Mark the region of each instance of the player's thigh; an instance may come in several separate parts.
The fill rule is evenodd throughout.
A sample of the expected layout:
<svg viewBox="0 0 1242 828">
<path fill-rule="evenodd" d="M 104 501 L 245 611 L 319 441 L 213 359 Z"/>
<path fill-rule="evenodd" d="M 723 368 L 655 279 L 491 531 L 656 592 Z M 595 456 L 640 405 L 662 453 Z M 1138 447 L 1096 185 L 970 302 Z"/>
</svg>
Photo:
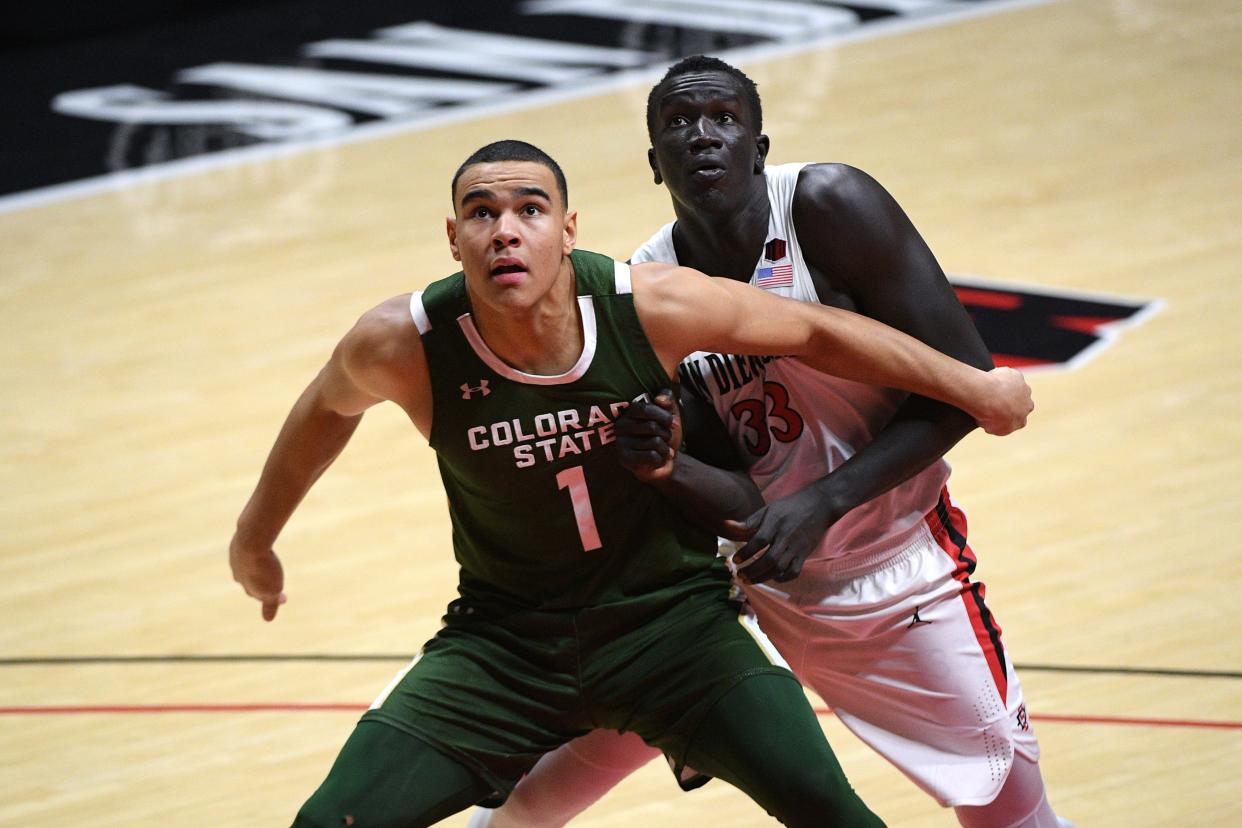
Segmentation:
<svg viewBox="0 0 1242 828">
<path fill-rule="evenodd" d="M 1015 719 L 1022 704 L 1021 693 L 997 626 L 978 595 L 955 584 L 902 608 L 895 606 L 885 624 L 875 624 L 863 633 L 852 629 L 850 619 L 820 619 L 810 610 L 800 634 L 804 657 L 799 667 L 799 678 L 834 709 L 903 737 L 956 750 L 955 741 L 963 731 L 971 733 L 1008 726 L 1008 720 Z"/>
<path fill-rule="evenodd" d="M 827 603 L 805 608 L 770 601 L 762 606 L 761 619 L 779 621 L 769 626 L 779 647 L 792 638 L 800 650 L 798 677 L 836 711 L 839 721 L 943 804 L 950 805 L 988 802 L 1001 787 L 1014 751 L 1036 761 L 1040 752 L 1025 711 L 1022 690 L 1003 645 L 999 628 L 983 603 L 982 590 L 956 580 L 948 567 L 939 575 L 931 565 L 924 567 L 934 577 L 897 579 L 894 589 L 879 587 L 899 569 L 894 567 L 851 583 L 853 594 L 873 597 L 870 604 Z"/>
<path fill-rule="evenodd" d="M 477 802 L 490 794 L 494 787 L 464 765 L 446 756 L 417 737 L 379 722 L 363 721 L 358 724 L 339 754 L 326 779 L 300 810 L 294 823 L 295 828 L 336 828 L 343 825 L 366 826 L 370 828 L 417 828 L 430 825 Z"/>
<path fill-rule="evenodd" d="M 809 767 L 840 773 L 840 767 L 800 686 L 796 681 L 773 675 L 743 679 L 727 692 L 704 716 L 689 743 L 687 760 L 696 769 L 730 781 L 739 778 L 760 780 L 789 774 L 800 775 L 802 769 Z"/>
<path fill-rule="evenodd" d="M 777 674 L 762 674 L 739 681 L 705 714 L 687 749 L 687 764 L 696 770 L 724 780 L 737 787 L 787 825 L 877 826 L 882 824 L 854 793 L 829 745 L 799 683 Z"/>
<path fill-rule="evenodd" d="M 673 608 L 637 628 L 616 635 L 590 654 L 583 671 L 596 723 L 601 727 L 635 732 L 673 758 L 679 773 L 689 739 L 705 713 L 742 678 L 761 674 L 775 674 L 796 685 L 782 660 L 738 602 L 729 600 L 728 593 L 723 589 L 689 596 Z"/>
<path fill-rule="evenodd" d="M 818 578 L 813 566 L 800 580 L 813 582 L 815 602 L 783 600 L 777 591 L 755 587 L 747 591 L 762 625 L 777 647 L 792 656 L 790 661 L 799 677 L 831 706 L 865 716 L 873 713 L 883 719 L 914 711 L 913 723 L 927 716 L 955 727 L 964 714 L 977 721 L 976 708 L 985 712 L 985 719 L 1002 717 L 1008 695 L 1007 666 L 999 627 L 984 601 L 982 585 L 959 579 L 955 562 L 925 534 L 878 569 L 846 579 Z"/>
<path fill-rule="evenodd" d="M 452 618 L 410 667 L 400 674 L 363 717 L 414 735 L 446 755 L 480 772 L 496 790 L 507 793 L 542 755 L 589 729 L 576 712 L 581 708 L 571 657 L 558 654 L 573 642 L 560 635 L 523 635 L 521 629 L 509 629 L 498 623 Z"/>
</svg>

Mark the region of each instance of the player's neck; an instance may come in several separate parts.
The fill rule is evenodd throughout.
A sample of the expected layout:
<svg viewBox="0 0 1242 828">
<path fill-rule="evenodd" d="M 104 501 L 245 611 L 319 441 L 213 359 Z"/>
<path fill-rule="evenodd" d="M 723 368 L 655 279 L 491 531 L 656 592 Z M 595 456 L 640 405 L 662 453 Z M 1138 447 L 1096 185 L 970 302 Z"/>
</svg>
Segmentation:
<svg viewBox="0 0 1242 828">
<path fill-rule="evenodd" d="M 578 361 L 584 346 L 583 327 L 575 289 L 576 281 L 570 259 L 562 261 L 561 271 L 550 289 L 529 308 L 501 307 L 476 304 L 472 311 L 475 325 L 490 350 L 505 363 L 522 372 L 536 375 L 555 376 L 569 371 Z"/>
<path fill-rule="evenodd" d="M 712 276 L 720 276 L 749 281 L 767 235 L 770 207 L 764 177 L 757 178 L 741 203 L 708 207 L 673 202 L 677 221 L 674 231 L 674 240 L 679 264 L 692 267 Z"/>
</svg>

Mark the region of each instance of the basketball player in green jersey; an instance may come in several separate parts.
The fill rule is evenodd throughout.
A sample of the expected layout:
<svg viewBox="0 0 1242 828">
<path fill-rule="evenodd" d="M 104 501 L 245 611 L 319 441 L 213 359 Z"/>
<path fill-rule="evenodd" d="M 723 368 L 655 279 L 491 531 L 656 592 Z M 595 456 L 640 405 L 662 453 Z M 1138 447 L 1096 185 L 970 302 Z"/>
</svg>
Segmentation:
<svg viewBox="0 0 1242 828">
<path fill-rule="evenodd" d="M 449 504 L 461 584 L 441 630 L 382 693 L 348 739 L 326 779 L 298 813 L 295 826 L 426 826 L 478 801 L 502 799 L 541 754 L 596 727 L 634 732 L 669 755 L 679 771 L 687 765 L 735 784 L 787 826 L 873 826 L 881 824 L 849 787 L 796 680 L 740 621 L 712 535 L 692 527 L 617 463 L 612 421 L 627 404 L 669 384 L 679 361 L 694 350 L 791 355 L 847 378 L 908 389 L 960 406 L 995 434 L 1021 427 L 1031 409 L 1029 389 L 1016 371 L 983 372 L 958 363 L 889 328 L 843 311 L 782 300 L 743 285 L 660 264 L 633 267 L 575 249 L 576 213 L 568 212 L 565 179 L 552 158 L 526 143 L 505 141 L 482 148 L 463 163 L 452 183 L 455 216 L 447 224 L 450 247 L 463 272 L 377 306 L 357 321 L 295 405 L 283 426 L 229 547 L 233 575 L 271 621 L 284 601 L 282 568 L 272 546 L 305 493 L 345 446 L 366 409 L 386 399 L 399 404 L 436 451 Z"/>
</svg>

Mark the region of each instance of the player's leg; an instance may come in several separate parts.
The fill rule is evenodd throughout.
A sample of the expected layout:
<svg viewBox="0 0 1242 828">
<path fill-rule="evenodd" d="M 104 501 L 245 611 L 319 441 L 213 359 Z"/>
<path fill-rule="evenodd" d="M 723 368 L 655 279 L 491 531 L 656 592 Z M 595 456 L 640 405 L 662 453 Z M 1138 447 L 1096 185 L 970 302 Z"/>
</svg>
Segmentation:
<svg viewBox="0 0 1242 828">
<path fill-rule="evenodd" d="M 335 828 L 354 825 L 370 828 L 419 828 L 430 825 L 473 804 L 491 793 L 494 787 L 462 764 L 451 759 L 416 737 L 380 722 L 364 721 L 358 724 L 342 749 L 326 779 L 300 810 L 293 824 L 295 828 Z"/>
<path fill-rule="evenodd" d="M 966 546 L 964 518 L 946 502 L 916 539 L 876 569 L 846 578 L 808 566 L 797 587 L 815 593 L 815 603 L 786 601 L 770 588 L 749 589 L 748 594 L 767 634 L 790 660 L 799 677 L 835 709 L 841 722 L 944 806 L 956 807 L 964 825 L 1003 828 L 1041 812 L 1055 821 L 1046 802 L 1038 768 L 1039 748 L 1027 717 L 1021 687 L 1001 640 L 1000 629 L 983 600 L 983 585 L 969 581 L 973 558 Z"/>
<path fill-rule="evenodd" d="M 1072 822 L 1056 816 L 1048 801 L 1038 763 L 1020 755 L 1015 756 L 1013 764 L 1004 784 L 994 800 L 986 805 L 956 807 L 955 813 L 960 824 L 966 828 L 1073 828 Z"/>
<path fill-rule="evenodd" d="M 635 732 L 670 757 L 683 788 L 697 785 L 696 771 L 732 783 L 788 826 L 800 828 L 883 826 L 847 783 L 803 690 L 778 654 L 722 583 L 686 593 L 635 625 L 635 604 L 616 605 L 579 624 L 586 657 L 582 662 L 583 693 L 591 699 L 590 716 L 600 726 Z"/>
<path fill-rule="evenodd" d="M 940 561 L 935 550 L 914 550 L 887 563 L 882 570 L 845 579 L 819 573 L 814 561 L 804 569 L 796 588 L 811 589 L 819 600 L 812 604 L 783 599 L 773 588 L 748 588 L 748 597 L 768 637 L 787 656 L 798 677 L 833 709 L 843 724 L 944 806 L 985 804 L 997 795 L 1012 760 L 1017 727 L 1003 703 L 993 666 L 1004 668 L 992 649 L 982 650 L 947 564 Z M 1017 687 L 1005 686 L 1006 696 L 1020 698 Z"/>
<path fill-rule="evenodd" d="M 786 675 L 768 673 L 742 679 L 717 702 L 703 718 L 687 749 L 686 764 L 701 772 L 727 781 L 746 793 L 772 815 L 791 828 L 820 828 L 827 824 L 843 828 L 873 828 L 884 824 L 859 798 L 846 779 L 799 684 Z"/>
<path fill-rule="evenodd" d="M 993 667 L 995 673 L 1006 676 L 1006 682 L 1001 688 L 1009 724 L 1013 750 L 1011 765 L 1000 790 L 990 802 L 980 805 L 963 805 L 954 809 L 960 823 L 967 828 L 1072 828 L 1072 823 L 1055 815 L 1048 801 L 1039 765 L 1039 747 L 1031 728 L 1021 687 L 1009 656 L 1000 646 L 1000 627 L 992 621 L 987 627 L 995 639 L 1002 667 Z M 967 523 L 965 514 L 953 504 L 946 489 L 939 505 L 926 520 L 937 547 L 956 564 L 953 577 L 961 585 L 960 598 L 981 643 L 985 633 L 980 624 L 991 615 L 983 601 L 983 585 L 971 583 L 969 576 L 973 573 L 975 558 L 967 543 Z"/>
<path fill-rule="evenodd" d="M 382 692 L 353 733 L 324 784 L 308 802 L 300 818 L 307 825 L 410 826 L 430 824 L 494 794 L 506 794 L 542 755 L 587 730 L 571 712 L 581 708 L 573 674 L 574 658 L 563 632 L 569 625 L 560 617 L 549 619 L 539 614 L 509 614 L 504 625 L 489 619 L 488 611 L 459 611 L 465 602 L 455 602 L 435 638 Z"/>
<path fill-rule="evenodd" d="M 883 824 L 860 800 L 847 782 L 800 685 L 748 614 L 722 590 L 689 596 L 659 618 L 628 635 L 610 638 L 588 661 L 584 670 L 601 724 L 636 732 L 671 757 L 683 786 L 687 769 L 718 777 L 736 786 L 789 827 L 862 826 L 873 828 Z"/>
<path fill-rule="evenodd" d="M 1038 764 L 1039 745 L 1028 723 L 1020 683 L 1006 658 L 1008 705 L 995 704 L 1001 715 L 988 720 L 977 711 L 987 709 L 983 681 L 970 682 L 969 675 L 983 672 L 949 647 L 931 647 L 905 662 L 907 683 L 900 690 L 884 679 L 888 669 L 859 680 L 824 682 L 821 668 L 812 687 L 834 706 L 840 721 L 944 805 L 954 807 L 959 822 L 967 828 L 1066 828 L 1072 824 L 1058 818 L 1049 804 Z M 968 700 L 973 689 L 978 707 L 965 710 L 941 700 Z M 933 607 L 921 615 L 938 623 L 949 620 Z M 948 666 L 951 673 L 936 672 L 937 665 Z"/>
<path fill-rule="evenodd" d="M 765 630 L 779 649 L 790 650 L 799 677 L 834 709 L 840 722 L 944 806 L 980 806 L 996 799 L 1016 754 L 1038 759 L 1038 745 L 1024 715 L 1021 689 L 1004 653 L 982 647 L 955 581 L 945 575 L 939 588 L 901 590 L 922 582 L 922 570 L 939 566 L 936 557 L 916 551 L 881 570 L 834 585 L 824 582 L 817 591 L 822 600 L 810 608 L 774 598 L 769 590 L 750 590 L 751 601 Z"/>
<path fill-rule="evenodd" d="M 545 755 L 519 783 L 503 806 L 495 810 L 479 808 L 472 814 L 468 828 L 560 828 L 594 803 L 624 778 L 660 755 L 660 751 L 647 745 L 638 735 L 607 730 L 597 730 L 576 739 Z"/>
</svg>

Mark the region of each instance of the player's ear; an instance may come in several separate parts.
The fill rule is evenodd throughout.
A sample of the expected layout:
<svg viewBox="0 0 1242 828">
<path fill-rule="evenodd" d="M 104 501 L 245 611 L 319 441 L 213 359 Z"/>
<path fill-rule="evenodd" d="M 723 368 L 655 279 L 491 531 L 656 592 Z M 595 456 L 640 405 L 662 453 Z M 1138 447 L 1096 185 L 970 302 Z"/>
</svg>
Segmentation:
<svg viewBox="0 0 1242 828">
<path fill-rule="evenodd" d="M 756 154 L 754 171 L 757 175 L 763 172 L 766 159 L 770 146 L 768 136 L 761 134 L 755 138 Z"/>
<path fill-rule="evenodd" d="M 570 211 L 566 213 L 565 220 L 563 240 L 563 255 L 568 256 L 572 251 L 576 244 L 577 230 L 576 224 L 577 220 L 577 211 Z"/>
<path fill-rule="evenodd" d="M 456 239 L 456 220 L 452 217 L 446 217 L 446 230 L 450 249 L 453 259 L 457 261 L 461 261 L 460 251 Z"/>
<path fill-rule="evenodd" d="M 647 153 L 649 165 L 653 173 L 655 185 L 659 185 L 663 183 L 662 177 L 658 165 L 654 148 L 649 148 Z"/>
</svg>

